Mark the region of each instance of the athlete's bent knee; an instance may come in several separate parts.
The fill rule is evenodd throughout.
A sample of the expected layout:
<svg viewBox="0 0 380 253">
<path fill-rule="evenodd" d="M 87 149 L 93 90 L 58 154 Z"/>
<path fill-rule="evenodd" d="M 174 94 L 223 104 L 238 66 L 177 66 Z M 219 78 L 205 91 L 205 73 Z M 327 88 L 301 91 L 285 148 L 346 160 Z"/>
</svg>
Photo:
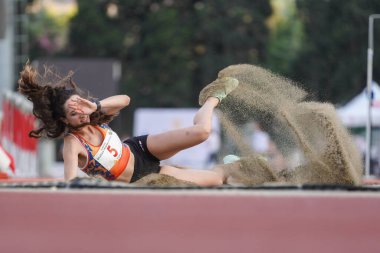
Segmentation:
<svg viewBox="0 0 380 253">
<path fill-rule="evenodd" d="M 198 126 L 196 130 L 196 136 L 199 141 L 202 142 L 208 139 L 211 133 L 211 129 L 207 127 L 202 126 Z"/>
</svg>

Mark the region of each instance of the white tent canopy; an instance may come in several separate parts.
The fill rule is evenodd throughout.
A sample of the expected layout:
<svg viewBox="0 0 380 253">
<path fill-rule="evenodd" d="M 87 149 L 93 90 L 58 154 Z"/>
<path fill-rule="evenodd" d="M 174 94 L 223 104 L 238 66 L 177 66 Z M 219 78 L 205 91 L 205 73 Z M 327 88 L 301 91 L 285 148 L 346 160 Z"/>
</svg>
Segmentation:
<svg viewBox="0 0 380 253">
<path fill-rule="evenodd" d="M 339 116 L 346 127 L 354 128 L 355 127 L 365 127 L 367 123 L 368 115 L 368 100 L 366 88 L 360 93 L 356 96 L 344 106 L 337 110 Z M 373 101 L 373 105 L 371 110 L 372 122 L 372 126 L 380 127 L 380 89 L 379 85 L 375 82 L 372 83 Z"/>
</svg>

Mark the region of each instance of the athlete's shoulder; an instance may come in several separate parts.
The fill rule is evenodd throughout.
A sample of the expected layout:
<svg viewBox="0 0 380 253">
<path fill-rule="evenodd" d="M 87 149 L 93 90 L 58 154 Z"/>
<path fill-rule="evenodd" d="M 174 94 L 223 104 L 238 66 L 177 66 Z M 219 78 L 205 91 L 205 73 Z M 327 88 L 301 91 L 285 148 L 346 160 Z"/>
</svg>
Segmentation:
<svg viewBox="0 0 380 253">
<path fill-rule="evenodd" d="M 72 133 L 68 133 L 66 134 L 65 134 L 63 138 L 64 142 L 68 142 L 72 141 L 76 139 L 75 135 Z"/>
<path fill-rule="evenodd" d="M 79 138 L 72 133 L 69 133 L 65 135 L 63 139 L 64 141 L 64 148 L 69 148 L 67 147 L 72 148 L 78 146 L 80 146 L 80 142 Z"/>
<path fill-rule="evenodd" d="M 64 157 L 68 155 L 69 154 L 75 154 L 79 152 L 79 148 L 80 144 L 76 138 L 76 137 L 71 134 L 64 136 L 63 151 L 63 153 Z"/>
</svg>

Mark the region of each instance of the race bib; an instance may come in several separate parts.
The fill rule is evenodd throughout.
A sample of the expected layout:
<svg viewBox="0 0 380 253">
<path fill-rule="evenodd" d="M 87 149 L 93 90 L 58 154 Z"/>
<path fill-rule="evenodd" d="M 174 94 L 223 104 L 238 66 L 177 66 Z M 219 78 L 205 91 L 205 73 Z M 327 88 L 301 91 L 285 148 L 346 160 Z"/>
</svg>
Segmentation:
<svg viewBox="0 0 380 253">
<path fill-rule="evenodd" d="M 112 170 L 111 169 L 114 165 L 120 158 L 122 154 L 122 144 L 119 138 L 116 133 L 109 129 L 100 148 L 94 157 L 95 160 L 99 162 L 102 166 L 108 170 Z"/>
</svg>

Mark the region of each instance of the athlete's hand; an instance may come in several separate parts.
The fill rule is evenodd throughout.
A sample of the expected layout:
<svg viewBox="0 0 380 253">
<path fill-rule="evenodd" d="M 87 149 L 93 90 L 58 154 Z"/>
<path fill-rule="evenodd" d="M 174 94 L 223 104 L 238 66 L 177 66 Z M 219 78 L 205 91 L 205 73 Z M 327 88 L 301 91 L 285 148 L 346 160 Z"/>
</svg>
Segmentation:
<svg viewBox="0 0 380 253">
<path fill-rule="evenodd" d="M 75 110 L 75 112 L 82 114 L 89 115 L 94 112 L 96 111 L 97 107 L 96 103 L 90 101 L 81 97 L 77 96 L 78 97 L 71 98 L 68 105 L 71 109 Z"/>
</svg>

